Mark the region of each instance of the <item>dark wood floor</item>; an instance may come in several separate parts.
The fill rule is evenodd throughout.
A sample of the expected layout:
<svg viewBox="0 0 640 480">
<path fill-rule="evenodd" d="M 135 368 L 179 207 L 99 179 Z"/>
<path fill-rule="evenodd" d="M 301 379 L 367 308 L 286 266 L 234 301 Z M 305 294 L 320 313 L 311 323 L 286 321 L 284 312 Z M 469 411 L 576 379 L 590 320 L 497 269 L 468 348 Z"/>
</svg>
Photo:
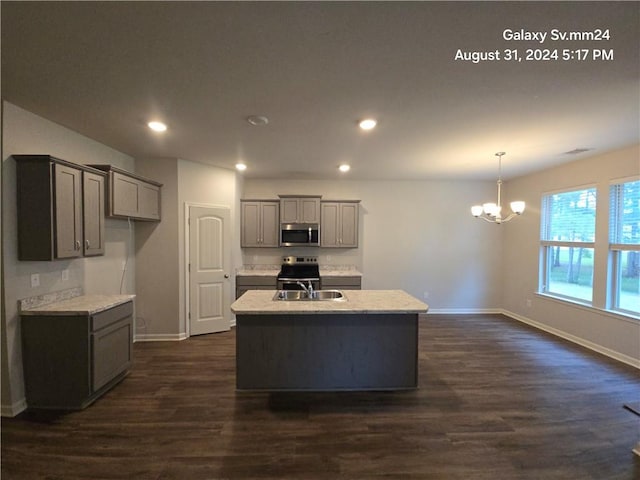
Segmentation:
<svg viewBox="0 0 640 480">
<path fill-rule="evenodd" d="M 2 419 L 2 479 L 179 479 L 183 480 L 262 479 L 419 479 L 466 480 L 640 479 L 640 459 L 630 451 L 640 438 L 640 418 L 623 408 L 623 403 L 640 401 L 640 372 L 498 315 L 448 316 L 429 315 L 420 323 L 420 388 L 416 391 L 388 393 L 292 394 L 237 393 L 234 388 L 234 331 L 176 342 L 135 344 L 135 363 L 131 374 L 118 386 L 86 410 L 65 415 L 24 413 L 13 419 Z"/>
</svg>

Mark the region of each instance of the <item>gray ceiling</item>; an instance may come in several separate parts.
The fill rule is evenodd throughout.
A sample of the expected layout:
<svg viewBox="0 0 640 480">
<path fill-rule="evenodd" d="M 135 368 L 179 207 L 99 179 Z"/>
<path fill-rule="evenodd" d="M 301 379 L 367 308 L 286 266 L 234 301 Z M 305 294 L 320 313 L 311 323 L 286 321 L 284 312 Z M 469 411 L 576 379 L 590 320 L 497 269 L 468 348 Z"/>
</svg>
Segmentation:
<svg viewBox="0 0 640 480">
<path fill-rule="evenodd" d="M 636 2 L 72 2 L 1 2 L 2 98 L 134 157 L 174 157 L 230 168 L 240 159 L 248 164 L 247 177 L 338 178 L 337 165 L 345 161 L 353 166 L 346 178 L 369 179 L 495 179 L 497 163 L 494 153 L 504 149 L 503 174 L 507 178 L 640 142 L 640 3 Z M 589 60 L 467 62 L 454 59 L 457 51 L 488 51 L 518 49 L 521 56 L 529 49 L 589 49 Z M 610 41 L 505 41 L 503 30 L 590 32 L 596 29 L 609 30 Z M 380 121 L 376 129 L 365 134 L 356 127 L 358 119 L 372 115 Z M 170 127 L 164 135 L 153 134 L 145 125 L 151 119 L 163 119 Z M 266 127 L 252 127 L 245 118 L 254 114 L 267 115 L 271 122 Z M 613 51 L 613 60 L 591 60 L 592 50 Z M 577 154 L 566 153 L 583 147 L 593 150 Z"/>
</svg>

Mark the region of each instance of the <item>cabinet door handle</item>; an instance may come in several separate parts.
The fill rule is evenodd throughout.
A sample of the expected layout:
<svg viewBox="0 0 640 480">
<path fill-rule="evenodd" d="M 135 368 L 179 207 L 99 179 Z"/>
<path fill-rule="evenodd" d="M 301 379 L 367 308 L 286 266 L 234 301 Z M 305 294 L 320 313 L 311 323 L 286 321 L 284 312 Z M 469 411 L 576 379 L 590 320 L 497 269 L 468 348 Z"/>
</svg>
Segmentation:
<svg viewBox="0 0 640 480">
<path fill-rule="evenodd" d="M 75 243 L 75 250 L 80 250 L 81 246 L 81 244 L 79 240 L 76 240 Z"/>
<path fill-rule="evenodd" d="M 87 239 L 85 241 L 86 248 L 89 249 L 90 247 L 90 241 L 91 240 Z"/>
</svg>

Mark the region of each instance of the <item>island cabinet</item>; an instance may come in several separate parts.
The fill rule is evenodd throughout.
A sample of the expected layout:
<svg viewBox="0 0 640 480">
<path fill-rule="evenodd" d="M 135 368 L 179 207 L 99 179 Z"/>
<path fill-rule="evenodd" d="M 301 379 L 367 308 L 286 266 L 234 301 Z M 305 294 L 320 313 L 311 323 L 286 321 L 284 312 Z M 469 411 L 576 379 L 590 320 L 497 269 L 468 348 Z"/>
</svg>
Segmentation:
<svg viewBox="0 0 640 480">
<path fill-rule="evenodd" d="M 279 247 L 279 215 L 280 203 L 276 200 L 241 200 L 241 247 Z"/>
<path fill-rule="evenodd" d="M 249 290 L 277 290 L 277 271 L 272 275 L 236 275 L 236 299 Z"/>
<path fill-rule="evenodd" d="M 358 245 L 358 239 L 359 201 L 323 201 L 321 204 L 321 218 L 320 247 L 356 248 Z"/>
<path fill-rule="evenodd" d="M 297 196 L 280 195 L 280 223 L 320 223 L 320 196 Z"/>
<path fill-rule="evenodd" d="M 46 155 L 12 155 L 16 162 L 18 234 L 18 260 L 37 260 L 42 261 L 104 254 L 104 190 L 105 174 L 101 171 Z"/>
<path fill-rule="evenodd" d="M 246 293 L 230 306 L 236 317 L 236 388 L 241 390 L 288 391 L 391 390 L 414 389 L 418 387 L 418 353 L 419 315 L 427 312 L 428 306 L 402 291 L 384 291 L 350 290 L 341 301 L 292 301 L 274 300 L 273 292 L 253 290 Z"/>
<path fill-rule="evenodd" d="M 123 379 L 127 373 L 132 361 L 132 326 L 133 304 L 131 300 L 121 304 L 97 313 L 77 312 L 21 312 L 21 322 L 24 375 L 27 404 L 29 408 L 66 409 L 83 409 Z"/>
<path fill-rule="evenodd" d="M 133 220 L 150 221 L 161 221 L 161 190 L 162 184 L 152 180 L 110 165 L 90 165 L 107 173 L 107 203 L 106 208 L 107 216 L 111 218 L 129 218 Z"/>
</svg>

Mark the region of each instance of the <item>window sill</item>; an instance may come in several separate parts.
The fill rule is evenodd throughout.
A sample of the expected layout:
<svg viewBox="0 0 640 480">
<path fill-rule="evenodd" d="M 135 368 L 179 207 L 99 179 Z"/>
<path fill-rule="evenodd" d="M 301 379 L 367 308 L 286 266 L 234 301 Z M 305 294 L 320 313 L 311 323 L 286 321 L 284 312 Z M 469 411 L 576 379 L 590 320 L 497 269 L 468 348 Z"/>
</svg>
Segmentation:
<svg viewBox="0 0 640 480">
<path fill-rule="evenodd" d="M 571 306 L 591 312 L 595 312 L 601 314 L 614 318 L 630 322 L 636 324 L 640 321 L 640 316 L 634 314 L 595 307 L 592 305 L 568 298 L 547 293 L 536 292 L 535 295 L 539 297 L 563 304 L 567 304 Z"/>
</svg>

